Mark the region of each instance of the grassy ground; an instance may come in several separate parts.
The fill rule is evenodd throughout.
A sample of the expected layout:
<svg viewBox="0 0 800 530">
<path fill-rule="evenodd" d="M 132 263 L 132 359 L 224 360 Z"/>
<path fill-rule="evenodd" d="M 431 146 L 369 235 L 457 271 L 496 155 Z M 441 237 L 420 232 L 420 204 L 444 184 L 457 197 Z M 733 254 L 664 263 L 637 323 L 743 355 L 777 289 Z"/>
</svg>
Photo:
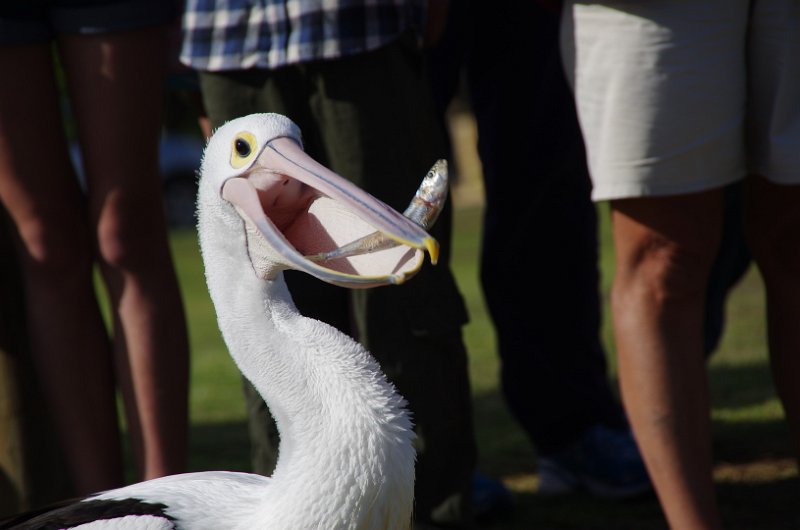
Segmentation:
<svg viewBox="0 0 800 530">
<path fill-rule="evenodd" d="M 749 273 L 729 299 L 727 330 L 720 348 L 711 361 L 709 371 L 712 393 L 716 464 L 715 476 L 726 525 L 732 529 L 800 529 L 800 480 L 790 452 L 782 411 L 772 387 L 766 353 L 762 286 L 755 270 Z M 481 472 L 503 480 L 518 500 L 514 511 L 483 526 L 492 530 L 567 529 L 653 529 L 666 527 L 658 504 L 653 496 L 627 502 L 602 502 L 580 495 L 554 499 L 537 496 L 536 454 L 506 411 L 497 387 L 498 362 L 495 353 L 493 330 L 486 313 L 477 280 L 477 255 L 480 237 L 480 169 L 473 152 L 468 150 L 457 153 L 462 169 L 462 179 L 454 195 L 456 200 L 454 271 L 472 316 L 464 335 L 469 349 Z M 172 244 L 188 314 L 193 361 L 191 394 L 192 428 L 191 466 L 193 470 L 212 469 L 249 470 L 247 437 L 239 377 L 222 344 L 204 281 L 194 232 L 179 231 L 172 233 Z M 606 211 L 600 208 L 602 289 L 606 303 L 613 265 Z M 456 146 L 474 141 L 473 124 L 455 117 L 453 130 Z M 610 325 L 607 318 L 601 334 L 608 347 L 613 378 L 615 363 Z"/>
</svg>

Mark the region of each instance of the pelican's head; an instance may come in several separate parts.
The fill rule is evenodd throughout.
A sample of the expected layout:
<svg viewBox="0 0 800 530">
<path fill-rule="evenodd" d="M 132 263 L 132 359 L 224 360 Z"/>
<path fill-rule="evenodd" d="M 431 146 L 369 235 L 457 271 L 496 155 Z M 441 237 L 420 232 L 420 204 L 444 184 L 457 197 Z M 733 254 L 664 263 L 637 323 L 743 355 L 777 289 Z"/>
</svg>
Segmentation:
<svg viewBox="0 0 800 530">
<path fill-rule="evenodd" d="M 204 216 L 215 215 L 224 218 L 226 227 L 246 232 L 248 256 L 255 272 L 260 278 L 271 279 L 282 270 L 290 268 L 303 271 L 329 283 L 350 287 L 365 287 L 402 282 L 418 271 L 424 260 L 424 250 L 428 250 L 435 263 L 439 245 L 423 229 L 388 206 L 306 155 L 302 148 L 299 128 L 288 118 L 275 114 L 254 114 L 230 121 L 216 131 L 206 147 L 201 168 L 199 207 L 201 211 L 201 231 Z M 318 263 L 304 257 L 330 251 L 376 231 L 400 244 L 375 253 L 349 256 Z"/>
</svg>

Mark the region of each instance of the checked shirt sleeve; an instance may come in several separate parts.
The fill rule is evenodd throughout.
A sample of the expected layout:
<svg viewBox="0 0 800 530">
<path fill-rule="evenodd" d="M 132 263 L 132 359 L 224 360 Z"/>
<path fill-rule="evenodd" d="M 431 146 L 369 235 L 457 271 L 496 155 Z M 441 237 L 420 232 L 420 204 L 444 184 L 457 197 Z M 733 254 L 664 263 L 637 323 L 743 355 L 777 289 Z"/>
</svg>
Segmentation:
<svg viewBox="0 0 800 530">
<path fill-rule="evenodd" d="M 221 71 L 254 68 L 274 69 L 289 64 L 353 55 L 376 49 L 387 44 L 407 31 L 423 32 L 425 13 L 424 0 L 188 0 L 183 19 L 183 42 L 180 61 L 194 69 L 209 71 Z"/>
</svg>

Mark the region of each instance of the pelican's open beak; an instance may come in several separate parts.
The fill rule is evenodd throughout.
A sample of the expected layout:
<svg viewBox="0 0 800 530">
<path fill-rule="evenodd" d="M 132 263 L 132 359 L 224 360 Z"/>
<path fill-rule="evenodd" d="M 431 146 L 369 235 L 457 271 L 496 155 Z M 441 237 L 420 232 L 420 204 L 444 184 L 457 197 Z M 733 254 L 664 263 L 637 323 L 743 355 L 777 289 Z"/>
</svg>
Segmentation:
<svg viewBox="0 0 800 530">
<path fill-rule="evenodd" d="M 228 179 L 222 186 L 222 197 L 235 206 L 246 222 L 250 259 L 258 276 L 269 280 L 281 270 L 289 268 L 303 271 L 329 283 L 347 287 L 367 287 L 401 283 L 418 271 L 424 260 L 424 250 L 428 251 L 434 264 L 438 256 L 438 242 L 419 226 L 379 200 L 309 157 L 293 139 L 282 137 L 269 141 L 250 169 L 243 175 Z M 397 246 L 367 254 L 360 254 L 316 262 L 304 257 L 327 253 L 377 231 L 397 242 Z"/>
</svg>

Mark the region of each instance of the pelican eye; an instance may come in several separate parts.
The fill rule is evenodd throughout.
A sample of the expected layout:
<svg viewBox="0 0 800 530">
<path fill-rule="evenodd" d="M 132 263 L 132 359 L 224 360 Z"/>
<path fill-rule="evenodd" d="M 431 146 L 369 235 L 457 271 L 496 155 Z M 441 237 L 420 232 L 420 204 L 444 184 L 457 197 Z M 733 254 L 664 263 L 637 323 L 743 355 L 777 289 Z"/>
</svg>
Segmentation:
<svg viewBox="0 0 800 530">
<path fill-rule="evenodd" d="M 250 154 L 251 150 L 250 144 L 244 140 L 240 138 L 235 140 L 235 148 L 238 155 L 243 158 L 247 157 Z"/>
<path fill-rule="evenodd" d="M 249 163 L 252 159 L 255 153 L 256 140 L 254 135 L 248 132 L 240 132 L 235 137 L 232 144 L 230 164 L 234 168 L 238 169 Z"/>
</svg>

